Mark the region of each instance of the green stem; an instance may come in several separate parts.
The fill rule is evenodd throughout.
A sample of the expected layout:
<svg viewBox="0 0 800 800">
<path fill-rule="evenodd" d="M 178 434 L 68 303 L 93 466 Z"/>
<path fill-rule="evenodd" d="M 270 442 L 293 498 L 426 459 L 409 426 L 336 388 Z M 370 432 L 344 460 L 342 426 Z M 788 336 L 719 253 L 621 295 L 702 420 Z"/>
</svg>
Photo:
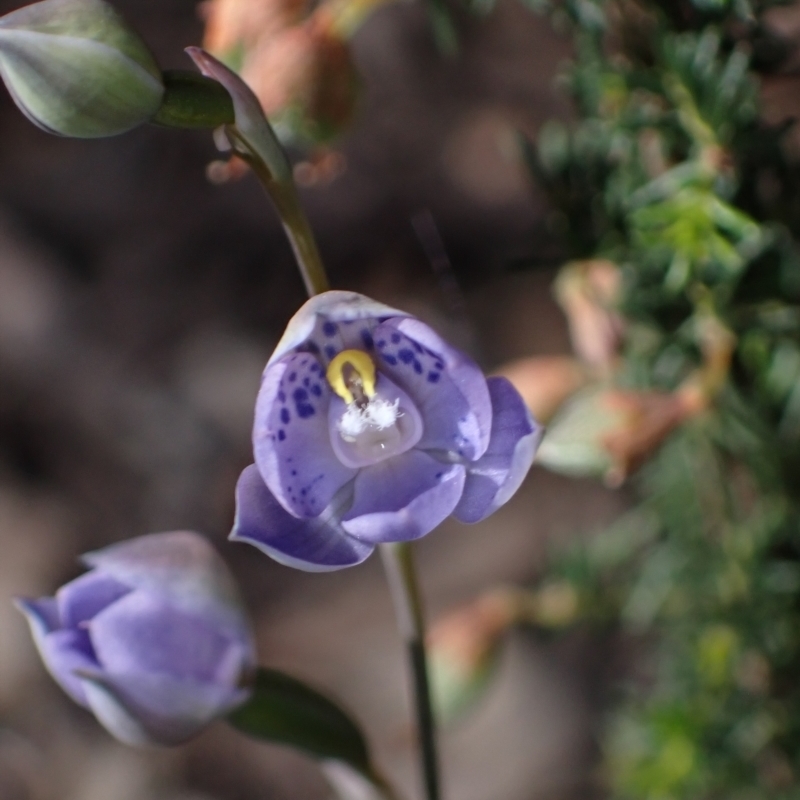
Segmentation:
<svg viewBox="0 0 800 800">
<path fill-rule="evenodd" d="M 154 121 L 177 127 L 191 127 L 222 126 L 228 142 L 236 154 L 248 163 L 273 201 L 291 245 L 309 296 L 328 291 L 329 283 L 310 226 L 300 204 L 288 159 L 257 98 L 250 88 L 239 76 L 210 54 L 197 47 L 190 47 L 185 50 L 201 71 L 201 76 L 180 72 L 164 73 L 166 88 L 164 101 Z"/>
<path fill-rule="evenodd" d="M 273 201 L 291 245 L 309 297 L 327 291 L 330 286 L 309 222 L 300 204 L 296 189 L 291 180 L 277 180 L 266 164 L 250 152 L 244 152 L 237 149 L 237 153 L 248 163 Z"/>
<path fill-rule="evenodd" d="M 440 794 L 438 764 L 436 748 L 435 725 L 432 709 L 426 658 L 423 608 L 413 560 L 413 553 L 409 542 L 382 544 L 380 549 L 395 610 L 399 631 L 406 645 L 414 688 L 414 697 L 422 768 L 427 800 L 439 800 Z"/>
</svg>

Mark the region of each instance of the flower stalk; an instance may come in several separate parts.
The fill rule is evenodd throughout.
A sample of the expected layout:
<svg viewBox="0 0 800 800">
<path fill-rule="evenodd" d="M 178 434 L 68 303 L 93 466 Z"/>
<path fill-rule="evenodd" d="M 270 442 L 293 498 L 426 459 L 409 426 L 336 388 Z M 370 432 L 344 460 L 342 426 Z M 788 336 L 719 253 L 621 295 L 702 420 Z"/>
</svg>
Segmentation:
<svg viewBox="0 0 800 800">
<path fill-rule="evenodd" d="M 281 220 L 286 235 L 290 243 L 308 295 L 312 296 L 327 291 L 330 286 L 308 219 L 300 204 L 293 181 L 277 181 L 266 164 L 254 153 L 236 148 L 237 154 L 245 160 L 254 172 L 273 202 Z"/>
<path fill-rule="evenodd" d="M 424 617 L 421 595 L 416 575 L 411 542 L 398 542 L 381 545 L 380 549 L 395 610 L 398 628 L 406 647 L 412 676 L 422 769 L 427 800 L 440 800 L 439 774 L 435 725 L 432 707 L 426 655 Z"/>
<path fill-rule="evenodd" d="M 231 96 L 234 115 L 233 124 L 224 124 L 224 133 L 234 152 L 250 166 L 274 203 L 290 242 L 308 293 L 310 297 L 328 290 L 329 284 L 310 226 L 298 198 L 290 164 L 257 98 L 240 77 L 208 53 L 197 47 L 188 47 L 186 51 L 204 75 L 221 83 Z"/>
</svg>

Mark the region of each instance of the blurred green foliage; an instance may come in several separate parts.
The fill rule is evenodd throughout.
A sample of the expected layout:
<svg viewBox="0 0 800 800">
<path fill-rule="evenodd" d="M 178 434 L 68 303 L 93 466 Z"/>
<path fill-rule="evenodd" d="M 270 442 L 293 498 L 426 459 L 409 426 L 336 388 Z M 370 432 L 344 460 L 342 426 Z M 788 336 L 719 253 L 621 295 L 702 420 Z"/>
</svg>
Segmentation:
<svg viewBox="0 0 800 800">
<path fill-rule="evenodd" d="M 642 800 L 800 798 L 800 258 L 800 175 L 792 120 L 770 126 L 760 116 L 761 86 L 787 69 L 793 47 L 768 25 L 771 0 L 561 0 L 534 4 L 574 38 L 574 58 L 562 76 L 579 112 L 576 124 L 548 123 L 527 149 L 529 166 L 555 208 L 550 220 L 574 258 L 608 259 L 619 266 L 623 278 L 618 310 L 626 326 L 612 380 L 614 387 L 671 393 L 698 374 L 706 401 L 701 412 L 684 422 L 653 452 L 635 479 L 640 503 L 612 527 L 556 556 L 541 585 L 563 580 L 577 592 L 581 619 L 620 629 L 641 643 L 641 662 L 632 668 L 603 736 L 603 774 L 611 797 Z M 709 330 L 724 331 L 729 345 L 715 344 Z"/>
</svg>

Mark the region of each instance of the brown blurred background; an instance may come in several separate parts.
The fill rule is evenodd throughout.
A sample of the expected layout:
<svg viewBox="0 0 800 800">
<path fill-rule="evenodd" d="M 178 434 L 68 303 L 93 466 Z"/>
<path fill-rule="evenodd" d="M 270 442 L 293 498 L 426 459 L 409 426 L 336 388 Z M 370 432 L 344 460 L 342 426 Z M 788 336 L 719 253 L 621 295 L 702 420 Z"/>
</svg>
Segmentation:
<svg viewBox="0 0 800 800">
<path fill-rule="evenodd" d="M 417 791 L 403 659 L 377 557 L 357 569 L 321 576 L 289 571 L 244 545 L 228 545 L 235 479 L 250 459 L 249 428 L 260 371 L 287 320 L 305 297 L 274 213 L 254 179 L 213 187 L 204 176 L 205 165 L 216 156 L 210 136 L 147 127 L 111 140 L 85 142 L 54 138 L 30 126 L 3 90 L 0 94 L 0 800 L 317 800 L 329 792 L 312 761 L 284 749 L 251 743 L 219 722 L 190 745 L 164 752 L 133 751 L 117 744 L 50 681 L 36 655 L 24 622 L 9 604 L 13 594 L 45 595 L 78 573 L 77 554 L 143 532 L 195 527 L 212 538 L 234 569 L 256 622 L 261 663 L 289 670 L 332 692 L 356 713 L 370 734 L 380 761 L 412 798 Z M 353 41 L 364 88 L 355 125 L 340 143 L 348 164 L 344 175 L 302 193 L 335 288 L 355 289 L 418 314 L 474 354 L 487 369 L 521 355 L 568 352 L 566 328 L 548 289 L 559 254 L 546 233 L 546 208 L 523 168 L 515 131 L 534 133 L 546 118 L 570 114 L 553 83 L 568 45 L 516 0 L 502 0 L 488 18 L 461 20 L 461 53 L 450 60 L 438 54 L 421 6 L 406 1 L 380 9 Z M 549 643 L 518 633 L 503 653 L 496 682 L 472 715 L 442 735 L 446 796 L 452 800 L 585 799 L 607 655 L 598 642 L 579 635 Z M 535 468 L 518 496 L 490 520 L 471 528 L 450 521 L 420 544 L 418 555 L 431 618 L 496 583 L 526 580 L 540 569 L 549 547 L 615 517 L 625 500 L 590 483 L 567 481 Z M 163 67 L 189 68 L 182 47 L 201 42 L 201 26 L 192 0 L 125 0 L 115 3 L 150 43 Z M 453 270 L 434 271 L 410 220 L 428 211 L 444 242 Z M 517 268 L 534 256 L 538 269 Z M 20 4 L 2 0 L 2 14 Z"/>
</svg>

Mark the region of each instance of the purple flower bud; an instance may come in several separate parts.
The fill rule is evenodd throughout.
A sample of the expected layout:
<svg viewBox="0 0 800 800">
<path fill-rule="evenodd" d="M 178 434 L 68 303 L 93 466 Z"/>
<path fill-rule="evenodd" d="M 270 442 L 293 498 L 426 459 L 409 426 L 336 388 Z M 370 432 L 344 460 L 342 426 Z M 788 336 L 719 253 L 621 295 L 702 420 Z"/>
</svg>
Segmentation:
<svg viewBox="0 0 800 800">
<path fill-rule="evenodd" d="M 60 588 L 54 597 L 16 601 L 28 621 L 40 653 L 51 675 L 76 702 L 92 711 L 113 736 L 129 744 L 171 745 L 187 740 L 214 719 L 242 703 L 250 695 L 244 684 L 256 664 L 251 631 L 235 585 L 223 561 L 205 539 L 194 532 L 180 531 L 138 537 L 83 556 L 90 571 Z"/>
<path fill-rule="evenodd" d="M 426 535 L 450 515 L 468 523 L 482 520 L 513 496 L 530 468 L 542 432 L 513 386 L 505 378 L 486 378 L 468 356 L 443 341 L 431 328 L 411 316 L 351 292 L 331 291 L 312 298 L 296 313 L 266 367 L 256 405 L 253 436 L 255 464 L 243 470 L 237 488 L 237 513 L 231 539 L 249 542 L 282 563 L 309 571 L 328 571 L 358 564 L 367 558 L 378 543 L 406 541 Z"/>
</svg>

